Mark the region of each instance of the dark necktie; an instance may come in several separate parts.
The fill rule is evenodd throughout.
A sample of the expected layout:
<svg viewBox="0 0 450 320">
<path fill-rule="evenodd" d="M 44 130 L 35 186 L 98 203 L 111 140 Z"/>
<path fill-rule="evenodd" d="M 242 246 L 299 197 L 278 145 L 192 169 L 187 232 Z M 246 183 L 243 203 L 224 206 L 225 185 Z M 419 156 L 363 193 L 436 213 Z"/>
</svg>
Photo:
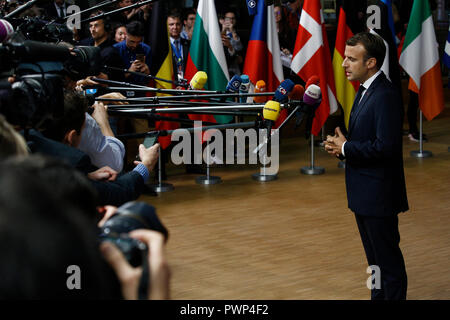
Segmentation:
<svg viewBox="0 0 450 320">
<path fill-rule="evenodd" d="M 63 7 L 59 7 L 59 12 L 60 18 L 64 18 L 64 8 Z"/>
<path fill-rule="evenodd" d="M 355 114 L 361 100 L 362 95 L 366 88 L 362 85 L 360 85 L 356 95 L 355 98 L 351 111 L 351 116 Z"/>
</svg>

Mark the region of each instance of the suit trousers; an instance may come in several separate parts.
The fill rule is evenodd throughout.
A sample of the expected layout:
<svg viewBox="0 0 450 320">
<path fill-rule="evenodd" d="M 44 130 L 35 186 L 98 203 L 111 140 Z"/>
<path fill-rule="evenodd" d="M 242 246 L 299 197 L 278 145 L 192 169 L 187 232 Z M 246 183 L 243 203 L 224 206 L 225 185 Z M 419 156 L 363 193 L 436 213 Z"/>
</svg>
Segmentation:
<svg viewBox="0 0 450 320">
<path fill-rule="evenodd" d="M 380 270 L 381 282 L 381 288 L 375 288 L 371 290 L 371 300 L 402 300 L 406 299 L 407 285 L 407 277 L 405 265 L 402 253 L 399 246 L 400 238 L 398 227 L 398 215 L 383 217 L 374 217 L 355 214 L 356 220 L 366 255 L 369 266 L 378 266 Z"/>
</svg>

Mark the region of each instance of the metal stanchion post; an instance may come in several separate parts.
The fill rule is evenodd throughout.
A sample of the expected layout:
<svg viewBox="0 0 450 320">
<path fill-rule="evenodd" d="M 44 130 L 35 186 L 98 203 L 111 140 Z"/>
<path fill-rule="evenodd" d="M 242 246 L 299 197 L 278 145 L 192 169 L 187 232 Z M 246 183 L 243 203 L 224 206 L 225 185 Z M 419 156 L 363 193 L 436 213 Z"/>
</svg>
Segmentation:
<svg viewBox="0 0 450 320">
<path fill-rule="evenodd" d="M 276 180 L 278 178 L 277 174 L 272 174 L 274 175 L 268 174 L 266 174 L 266 154 L 264 154 L 263 167 L 263 171 L 262 173 L 258 173 L 252 174 L 252 179 L 257 181 L 264 182 Z"/>
<path fill-rule="evenodd" d="M 162 183 L 162 163 L 161 146 L 159 151 L 158 166 L 158 183 L 156 184 L 148 185 L 149 189 L 153 191 L 158 193 L 170 191 L 174 190 L 174 186 L 172 184 L 166 183 Z"/>
<path fill-rule="evenodd" d="M 323 174 L 325 171 L 326 170 L 322 167 L 315 167 L 314 164 L 314 136 L 315 135 L 311 134 L 311 166 L 309 167 L 302 167 L 300 171 L 301 171 L 301 173 L 308 175 L 316 175 Z"/>
<path fill-rule="evenodd" d="M 410 155 L 413 157 L 418 158 L 427 158 L 432 156 L 432 152 L 423 150 L 423 114 L 421 110 L 420 109 L 420 114 L 419 119 L 420 119 L 419 138 L 419 150 L 411 151 Z"/>
<path fill-rule="evenodd" d="M 206 175 L 204 176 L 199 176 L 195 179 L 197 184 L 209 185 L 221 183 L 222 181 L 220 177 L 216 176 L 210 176 L 210 157 L 209 142 L 206 147 L 207 149 L 207 157 L 206 166 L 207 164 L 206 171 Z"/>
</svg>

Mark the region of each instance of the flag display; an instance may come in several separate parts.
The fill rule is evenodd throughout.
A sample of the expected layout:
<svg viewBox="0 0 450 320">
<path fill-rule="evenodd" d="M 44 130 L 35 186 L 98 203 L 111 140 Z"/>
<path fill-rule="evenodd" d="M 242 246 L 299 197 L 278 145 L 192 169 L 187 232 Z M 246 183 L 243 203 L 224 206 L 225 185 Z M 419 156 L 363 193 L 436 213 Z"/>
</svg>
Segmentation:
<svg viewBox="0 0 450 320">
<path fill-rule="evenodd" d="M 337 30 L 335 47 L 332 61 L 334 74 L 335 78 L 336 96 L 344 111 L 344 119 L 347 130 L 348 126 L 351 110 L 356 93 L 359 87 L 359 83 L 356 81 L 349 81 L 346 76 L 344 69 L 342 66 L 345 56 L 345 49 L 346 41 L 354 35 L 347 23 L 346 14 L 344 9 L 342 6 L 340 10 Z"/>
<path fill-rule="evenodd" d="M 223 45 L 222 43 L 214 0 L 199 0 L 197 12 L 189 53 L 186 68 L 185 75 L 188 81 L 199 71 L 205 71 L 208 76 L 208 80 L 205 85 L 205 89 L 210 90 L 225 90 L 229 79 L 229 75 Z M 231 121 L 233 117 L 220 115 L 216 116 L 208 115 L 204 115 L 199 118 L 197 117 L 201 115 L 188 115 L 191 119 L 211 122 L 226 123 Z"/>
<path fill-rule="evenodd" d="M 447 40 L 445 46 L 444 58 L 444 62 L 448 69 L 449 67 L 450 69 L 450 26 L 449 24 L 449 29 L 447 37 Z"/>
<path fill-rule="evenodd" d="M 151 59 L 150 70 L 151 74 L 158 78 L 169 80 L 173 80 L 172 52 L 168 35 L 166 19 L 167 19 L 167 15 L 164 9 L 162 2 L 159 1 L 153 4 L 150 31 L 149 44 L 151 47 Z M 179 123 L 172 121 L 155 121 L 155 130 L 173 130 L 179 128 Z M 171 142 L 171 136 L 161 136 L 158 140 L 163 149 L 167 148 Z M 173 83 L 155 80 L 156 88 L 173 89 Z M 160 113 L 159 115 L 166 117 L 178 117 L 175 113 Z M 159 93 L 156 95 L 165 95 Z"/>
<path fill-rule="evenodd" d="M 267 6 L 265 0 L 259 0 L 256 5 L 256 14 L 254 18 L 249 41 L 245 60 L 243 73 L 249 76 L 251 82 L 254 86 L 258 81 L 263 80 L 266 84 L 266 91 L 275 91 L 279 85 L 284 79 L 281 61 L 279 42 L 274 13 L 274 5 Z M 287 117 L 287 110 L 283 110 L 280 115 L 275 125 L 275 127 L 281 123 Z"/>
<path fill-rule="evenodd" d="M 438 46 L 429 4 L 427 0 L 414 0 L 409 22 L 401 55 L 400 56 L 400 64 L 410 77 L 410 84 L 409 88 L 419 94 L 419 105 L 424 115 L 428 120 L 432 120 L 436 116 L 444 109 L 443 92 L 443 87 L 439 61 Z"/>
<path fill-rule="evenodd" d="M 297 74 L 306 82 L 310 76 L 317 75 L 320 79 L 320 86 L 322 93 L 322 101 L 315 114 L 311 132 L 317 136 L 329 115 L 333 113 L 337 110 L 336 92 L 333 72 L 330 54 L 320 1 L 314 0 L 305 0 L 303 5 L 296 42 L 293 54 L 291 69 Z"/>
</svg>

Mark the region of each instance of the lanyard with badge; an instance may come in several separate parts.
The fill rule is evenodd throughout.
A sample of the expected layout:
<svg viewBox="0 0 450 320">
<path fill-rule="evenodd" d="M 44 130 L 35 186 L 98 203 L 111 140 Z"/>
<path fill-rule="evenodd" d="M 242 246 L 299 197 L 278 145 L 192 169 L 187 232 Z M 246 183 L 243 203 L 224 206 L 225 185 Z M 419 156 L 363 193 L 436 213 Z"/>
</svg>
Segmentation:
<svg viewBox="0 0 450 320">
<path fill-rule="evenodd" d="M 182 55 L 181 48 L 181 44 L 179 41 L 180 48 L 178 48 L 173 44 L 178 40 L 175 40 L 171 45 L 176 58 L 178 78 L 180 82 L 182 80 L 184 76 L 182 68 Z"/>
</svg>

